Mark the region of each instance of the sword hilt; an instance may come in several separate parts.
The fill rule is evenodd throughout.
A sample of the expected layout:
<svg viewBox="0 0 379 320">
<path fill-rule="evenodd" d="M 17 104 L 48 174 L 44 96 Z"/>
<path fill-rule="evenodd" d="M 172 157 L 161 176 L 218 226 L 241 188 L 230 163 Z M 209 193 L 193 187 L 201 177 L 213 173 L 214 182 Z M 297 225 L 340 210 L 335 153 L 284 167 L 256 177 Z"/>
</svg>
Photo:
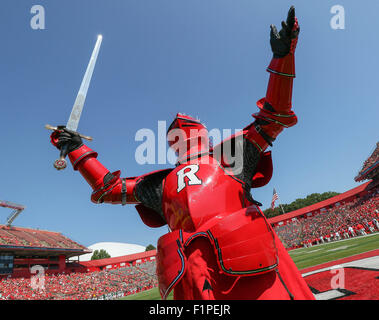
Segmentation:
<svg viewBox="0 0 379 320">
<path fill-rule="evenodd" d="M 67 162 L 65 158 L 67 156 L 68 152 L 68 144 L 65 144 L 61 146 L 60 153 L 60 158 L 54 161 L 54 167 L 58 170 L 62 170 L 66 168 L 67 166 Z M 48 124 L 46 124 L 45 127 L 46 129 L 54 131 L 63 131 L 64 127 L 65 126 L 55 126 L 55 127 Z M 78 134 L 80 137 L 89 141 L 92 141 L 93 139 L 92 137 L 83 135 L 79 133 Z"/>
<path fill-rule="evenodd" d="M 62 146 L 60 150 L 60 158 L 54 161 L 54 167 L 58 170 L 62 170 L 66 168 L 67 166 L 67 162 L 65 158 L 67 154 L 68 144 L 66 144 Z"/>
</svg>

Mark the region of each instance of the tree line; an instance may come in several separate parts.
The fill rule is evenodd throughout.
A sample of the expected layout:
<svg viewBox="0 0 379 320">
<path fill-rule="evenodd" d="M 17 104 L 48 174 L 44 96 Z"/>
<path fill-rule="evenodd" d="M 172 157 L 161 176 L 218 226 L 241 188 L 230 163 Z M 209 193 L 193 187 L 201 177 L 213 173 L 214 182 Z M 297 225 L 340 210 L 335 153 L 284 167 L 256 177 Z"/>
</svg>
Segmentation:
<svg viewBox="0 0 379 320">
<path fill-rule="evenodd" d="M 329 192 L 319 193 L 313 193 L 304 198 L 299 198 L 295 200 L 289 204 L 281 204 L 281 208 L 277 202 L 275 209 L 274 207 L 274 211 L 273 209 L 269 208 L 263 211 L 263 212 L 267 218 L 271 218 L 282 214 L 285 213 L 291 212 L 316 203 L 323 201 L 339 194 L 340 193 L 330 191 Z"/>
</svg>

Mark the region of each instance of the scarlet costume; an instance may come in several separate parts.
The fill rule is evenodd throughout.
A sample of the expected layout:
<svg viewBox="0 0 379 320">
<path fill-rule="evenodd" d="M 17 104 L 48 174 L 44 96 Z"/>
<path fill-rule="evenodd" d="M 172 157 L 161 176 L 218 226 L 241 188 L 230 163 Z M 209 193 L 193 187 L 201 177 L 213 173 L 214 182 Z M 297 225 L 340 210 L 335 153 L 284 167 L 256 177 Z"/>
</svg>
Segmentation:
<svg viewBox="0 0 379 320">
<path fill-rule="evenodd" d="M 252 116 L 256 119 L 241 132 L 213 148 L 209 148 L 206 128 L 197 120 L 189 116 L 178 114 L 168 130 L 169 145 L 179 154 L 176 168 L 157 171 L 138 177 L 120 178 L 120 170 L 112 173 L 97 160 L 97 153 L 82 143 L 77 133 L 67 130 L 54 132 L 51 137 L 53 144 L 59 148 L 64 144 L 69 146 L 69 157 L 74 169 L 79 171 L 93 189 L 91 200 L 96 203 L 134 204 L 143 222 L 150 227 L 159 227 L 167 224 L 172 231 L 158 239 L 157 272 L 161 296 L 165 299 L 174 288 L 174 299 L 315 299 L 292 260 L 261 211 L 258 202 L 251 197 L 250 189 L 263 186 L 268 183 L 272 175 L 271 153 L 265 151 L 283 129 L 294 125 L 297 121 L 291 105 L 293 79 L 295 75 L 294 56 L 299 29 L 293 6 L 291 7 L 286 22 L 282 22 L 282 30 L 278 33 L 275 27 L 271 26 L 271 45 L 274 55 L 267 70 L 270 74 L 266 97 L 258 101 L 259 112 Z M 236 150 L 239 159 L 232 161 L 230 149 Z"/>
</svg>

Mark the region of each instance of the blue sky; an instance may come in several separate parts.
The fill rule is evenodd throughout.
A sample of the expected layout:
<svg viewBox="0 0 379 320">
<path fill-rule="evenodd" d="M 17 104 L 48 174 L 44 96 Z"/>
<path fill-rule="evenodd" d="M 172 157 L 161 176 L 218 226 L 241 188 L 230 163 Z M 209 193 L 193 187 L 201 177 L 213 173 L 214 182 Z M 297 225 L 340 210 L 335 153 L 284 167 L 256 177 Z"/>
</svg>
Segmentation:
<svg viewBox="0 0 379 320">
<path fill-rule="evenodd" d="M 335 191 L 342 192 L 358 185 L 353 179 L 378 142 L 378 90 L 377 77 L 379 44 L 377 40 L 379 1 L 311 1 L 193 0 L 189 1 L 157 0 L 123 0 L 101 1 L 87 0 L 45 1 L 3 0 L 0 13 L 1 34 L 0 63 L 0 138 L 1 146 L 0 169 L 0 199 L 23 204 L 27 207 L 14 225 L 58 231 L 87 246 L 99 241 L 118 241 L 145 245 L 154 243 L 168 228 L 150 229 L 141 222 L 133 206 L 96 205 L 90 202 L 91 189 L 78 173 L 69 168 L 61 172 L 55 170 L 52 165 L 59 152 L 49 144 L 49 132 L 43 128 L 45 124 L 66 124 L 98 33 L 103 35 L 103 41 L 78 130 L 95 138 L 88 145 L 99 153 L 99 159 L 110 171 L 121 170 L 123 176 L 134 176 L 170 165 L 137 165 L 134 156 L 138 143 L 134 138 L 138 129 L 147 128 L 157 131 L 157 120 L 171 120 L 178 111 L 200 117 L 209 128 L 241 128 L 252 121 L 251 114 L 257 111 L 256 101 L 265 95 L 268 77 L 265 69 L 270 61 L 269 28 L 271 22 L 279 27 L 291 4 L 295 6 L 301 29 L 296 55 L 296 77 L 294 85 L 293 105 L 299 121 L 296 126 L 283 132 L 273 147 L 274 175 L 268 186 L 252 191 L 254 197 L 268 207 L 275 187 L 283 204 L 315 192 Z M 30 25 L 32 6 L 37 4 L 45 7 L 45 30 L 33 30 Z M 329 10 L 337 3 L 345 8 L 345 30 L 335 30 L 329 25 L 333 15 Z M 10 211 L 0 207 L 0 223 L 4 224 Z"/>
</svg>

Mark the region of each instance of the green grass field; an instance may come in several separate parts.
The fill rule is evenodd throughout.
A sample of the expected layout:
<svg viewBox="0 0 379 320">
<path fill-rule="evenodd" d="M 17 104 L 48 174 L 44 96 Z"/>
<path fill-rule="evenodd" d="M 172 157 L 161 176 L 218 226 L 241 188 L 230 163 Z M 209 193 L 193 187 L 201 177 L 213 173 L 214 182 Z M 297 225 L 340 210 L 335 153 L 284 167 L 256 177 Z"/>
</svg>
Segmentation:
<svg viewBox="0 0 379 320">
<path fill-rule="evenodd" d="M 132 295 L 121 298 L 120 300 L 161 300 L 161 296 L 160 296 L 158 288 L 154 288 L 149 290 L 148 290 Z M 168 298 L 168 300 L 172 300 L 173 298 L 173 292 L 171 292 Z"/>
<path fill-rule="evenodd" d="M 297 266 L 300 270 L 305 268 L 332 261 L 348 257 L 373 250 L 379 249 L 379 233 L 375 233 L 377 234 L 334 242 L 324 244 L 307 248 L 296 249 L 289 252 L 290 255 Z M 122 298 L 122 300 L 161 300 L 159 293 L 158 288 L 153 288 L 153 289 Z M 172 291 L 167 300 L 172 300 L 173 296 Z"/>
<path fill-rule="evenodd" d="M 379 233 L 377 233 L 372 235 L 344 240 L 320 245 L 307 248 L 296 249 L 289 252 L 290 255 L 296 265 L 300 270 L 305 268 L 332 261 L 377 249 L 379 249 Z"/>
</svg>

